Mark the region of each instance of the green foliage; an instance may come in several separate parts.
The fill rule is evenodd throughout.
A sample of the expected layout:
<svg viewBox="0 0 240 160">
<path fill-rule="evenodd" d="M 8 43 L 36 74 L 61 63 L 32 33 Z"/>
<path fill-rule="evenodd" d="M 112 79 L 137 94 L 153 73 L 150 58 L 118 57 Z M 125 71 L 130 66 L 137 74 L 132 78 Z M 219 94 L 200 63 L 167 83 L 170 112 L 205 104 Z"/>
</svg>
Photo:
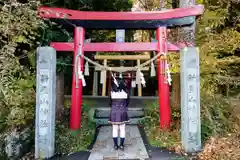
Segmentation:
<svg viewBox="0 0 240 160">
<path fill-rule="evenodd" d="M 69 66 L 68 65 L 68 64 L 72 64 L 72 58 L 69 56 L 65 57 L 66 58 L 62 57 L 61 57 L 57 59 L 57 69 L 56 67 L 57 73 L 65 73 L 67 70 Z"/>
<path fill-rule="evenodd" d="M 16 127 L 21 127 L 31 123 L 34 116 L 35 89 L 35 72 L 30 71 L 34 66 L 33 58 L 35 53 L 36 46 L 38 43 L 39 35 L 38 31 L 39 27 L 43 24 L 42 21 L 37 18 L 35 10 L 39 3 L 38 1 L 22 3 L 15 1 L 6 0 L 3 5 L 0 6 L 0 74 L 0 107 L 1 105 L 0 112 L 0 131 L 3 131 L 5 129 L 10 130 Z M 26 65 L 24 67 L 20 62 L 24 63 Z"/>
<path fill-rule="evenodd" d="M 87 117 L 88 121 L 92 123 L 96 123 L 95 118 L 95 108 L 89 107 L 92 106 L 96 106 L 96 102 L 90 101 L 84 101 L 82 107 L 82 108 L 84 112 L 84 116 Z"/>
<path fill-rule="evenodd" d="M 178 110 L 172 110 L 172 116 L 173 122 L 170 131 L 162 130 L 159 127 L 159 108 L 158 101 L 154 101 L 152 102 L 148 102 L 146 103 L 146 107 L 144 108 L 145 116 L 141 122 L 147 135 L 151 145 L 159 147 L 167 147 L 167 148 L 176 146 L 177 145 L 180 143 L 180 130 L 179 126 L 180 122 L 180 111 Z"/>
<path fill-rule="evenodd" d="M 209 136 L 216 135 L 220 135 L 222 136 L 229 132 L 233 132 L 235 128 L 232 124 L 237 124 L 237 118 L 234 112 L 234 107 L 232 106 L 231 105 L 229 100 L 221 96 L 212 96 L 204 94 L 202 94 L 201 100 L 201 104 L 202 124 L 202 137 L 205 141 Z"/>
<path fill-rule="evenodd" d="M 80 130 L 74 131 L 70 130 L 68 124 L 64 123 L 57 123 L 56 128 L 56 152 L 59 153 L 64 154 L 68 154 L 73 152 L 77 152 L 83 150 L 87 150 L 87 148 L 91 143 L 93 140 L 95 133 L 95 127 L 94 123 L 89 123 L 88 120 L 83 118 L 82 121 L 82 125 Z"/>
<path fill-rule="evenodd" d="M 65 29 L 59 26 L 53 24 L 49 21 L 46 21 L 44 25 L 41 29 L 42 33 L 41 40 L 41 45 L 43 46 L 50 45 L 51 42 L 72 42 L 73 40 L 73 34 L 71 31 L 70 33 Z M 69 54 L 63 53 L 57 55 L 57 73 L 66 73 L 69 66 L 67 65 L 72 64 L 72 56 L 69 56 Z"/>
<path fill-rule="evenodd" d="M 233 85 L 233 81 L 231 80 L 226 81 L 227 77 L 239 77 L 239 57 L 236 51 L 239 46 L 240 40 L 240 34 L 237 26 L 238 22 L 234 23 L 235 24 L 231 23 L 233 9 L 232 11 L 230 4 L 225 6 L 225 8 L 218 8 L 215 10 L 207 9 L 202 19 L 198 22 L 197 37 L 197 43 L 200 48 L 201 60 L 201 69 L 202 79 L 201 83 L 203 89 L 204 88 L 206 92 L 218 93 L 223 91 L 219 89 L 222 84 L 229 86 Z M 234 86 L 237 90 L 239 83 L 235 83 Z"/>
<path fill-rule="evenodd" d="M 59 153 L 64 154 L 68 154 L 72 152 L 75 152 L 83 150 L 87 150 L 89 145 L 90 145 L 94 138 L 95 134 L 96 124 L 94 120 L 94 112 L 95 110 L 88 106 L 95 102 L 85 101 L 82 106 L 82 124 L 80 129 L 76 131 L 69 130 L 69 126 L 68 121 L 64 120 L 60 122 L 57 122 L 56 127 L 56 152 Z M 66 108 L 65 109 L 65 117 L 69 117 L 69 112 L 68 106 L 70 101 L 66 99 L 65 104 Z"/>
<path fill-rule="evenodd" d="M 131 9 L 132 5 L 132 0 L 99 0 L 101 1 L 97 0 L 92 0 L 91 2 L 92 10 L 97 11 L 129 11 Z"/>
<path fill-rule="evenodd" d="M 234 108 L 230 104 L 228 100 L 221 96 L 218 97 L 209 95 L 202 92 L 201 97 L 201 125 L 202 123 L 201 129 L 202 139 L 204 143 L 210 136 L 223 136 L 236 130 L 236 126 L 231 124 L 237 124 L 239 127 L 239 123 L 236 114 L 233 112 Z M 150 142 L 152 145 L 162 147 L 169 147 L 171 148 L 180 144 L 181 142 L 180 137 L 181 119 L 181 115 L 180 106 L 176 108 L 171 108 L 171 112 L 172 118 L 171 116 L 172 123 L 170 131 L 164 131 L 159 128 L 159 106 L 157 101 L 146 104 L 145 112 L 145 116 L 142 122 L 143 125 Z"/>
</svg>

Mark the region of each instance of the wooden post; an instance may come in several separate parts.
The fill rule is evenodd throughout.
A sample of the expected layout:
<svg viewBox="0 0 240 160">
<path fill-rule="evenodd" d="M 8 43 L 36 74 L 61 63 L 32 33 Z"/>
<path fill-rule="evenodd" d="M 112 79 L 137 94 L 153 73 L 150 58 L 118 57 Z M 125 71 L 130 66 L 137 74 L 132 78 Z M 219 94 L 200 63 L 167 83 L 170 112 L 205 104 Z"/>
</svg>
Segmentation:
<svg viewBox="0 0 240 160">
<path fill-rule="evenodd" d="M 142 86 L 140 82 L 138 85 L 137 83 L 138 89 L 138 96 L 142 96 Z M 140 60 L 138 58 L 137 63 L 137 65 L 140 69 Z"/>
<path fill-rule="evenodd" d="M 134 92 L 135 92 L 135 88 L 134 87 L 131 87 L 131 96 L 134 96 L 135 93 Z M 131 72 L 132 82 L 134 78 L 134 72 L 133 71 Z M 136 78 L 136 75 L 135 75 L 135 78 Z M 136 79 L 135 79 L 136 80 Z M 136 82 L 136 81 L 135 81 Z"/>
<path fill-rule="evenodd" d="M 121 69 L 119 70 L 123 69 L 128 70 L 132 70 L 136 68 L 134 67 L 127 67 L 121 66 L 119 67 L 112 67 L 111 66 L 112 70 L 116 70 Z M 144 67 L 140 69 L 142 70 L 140 71 L 149 71 L 149 67 Z M 101 71 L 102 69 L 99 67 L 95 67 L 96 72 L 97 71 Z"/>
<path fill-rule="evenodd" d="M 103 59 L 112 60 L 138 60 L 136 59 L 143 60 L 149 60 L 151 58 L 150 55 L 151 54 L 147 54 L 143 55 L 96 55 L 95 58 L 97 60 L 105 60 Z"/>
<path fill-rule="evenodd" d="M 43 158 L 43 159 L 52 157 L 54 155 L 55 133 L 55 124 L 56 102 L 56 52 L 53 48 L 49 47 L 39 47 L 37 50 L 37 73 L 36 78 L 37 76 L 36 93 L 36 119 L 35 126 L 36 124 L 35 137 L 35 159 Z"/>
<path fill-rule="evenodd" d="M 64 112 L 64 73 L 57 73 L 56 78 L 56 120 L 61 120 L 63 118 Z"/>
<path fill-rule="evenodd" d="M 110 96 L 111 90 L 111 85 L 112 77 L 110 72 L 109 71 L 107 75 L 109 76 L 107 76 L 108 78 L 107 77 L 108 83 L 108 96 Z"/>
<path fill-rule="evenodd" d="M 98 82 L 99 84 L 98 77 L 98 73 L 95 69 L 94 71 L 93 80 L 93 85 L 92 94 L 93 96 L 97 96 L 98 94 Z"/>
<path fill-rule="evenodd" d="M 102 85 L 102 96 L 106 96 L 106 79 L 107 73 L 104 80 L 104 81 Z M 107 66 L 107 59 L 104 59 L 103 65 L 106 66 Z M 107 72 L 106 70 L 105 72 Z"/>
<path fill-rule="evenodd" d="M 172 104 L 174 108 L 180 107 L 180 96 L 181 98 L 180 93 L 180 74 L 178 73 L 176 73 L 172 75 L 172 81 L 173 79 L 172 83 L 173 81 L 172 86 L 172 94 L 173 104 Z"/>
</svg>

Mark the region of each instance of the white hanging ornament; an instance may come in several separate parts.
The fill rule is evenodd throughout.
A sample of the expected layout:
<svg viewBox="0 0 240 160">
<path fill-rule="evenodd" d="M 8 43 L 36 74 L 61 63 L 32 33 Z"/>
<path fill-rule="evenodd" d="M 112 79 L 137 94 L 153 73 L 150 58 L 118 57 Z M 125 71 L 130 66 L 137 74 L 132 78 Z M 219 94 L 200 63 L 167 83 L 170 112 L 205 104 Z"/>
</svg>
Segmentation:
<svg viewBox="0 0 240 160">
<path fill-rule="evenodd" d="M 80 78 L 82 81 L 82 86 L 85 87 L 86 86 L 86 82 L 83 74 L 81 70 L 80 74 Z"/>
<path fill-rule="evenodd" d="M 143 86 L 144 88 L 146 86 L 146 82 L 144 78 L 144 75 L 141 71 L 140 73 L 140 77 L 141 83 Z"/>
<path fill-rule="evenodd" d="M 155 77 L 156 76 L 156 72 L 153 60 L 151 63 L 151 71 L 150 75 L 151 77 Z"/>
<path fill-rule="evenodd" d="M 85 67 L 84 72 L 85 77 L 86 76 L 89 76 L 89 65 L 88 61 L 86 61 L 85 65 L 84 69 Z"/>
<path fill-rule="evenodd" d="M 104 83 L 106 79 L 106 70 L 102 70 L 101 72 L 100 81 L 101 84 L 105 84 Z"/>
<path fill-rule="evenodd" d="M 131 74 L 129 72 L 128 74 L 128 78 L 131 78 Z"/>
<path fill-rule="evenodd" d="M 119 73 L 119 78 L 123 79 L 121 78 L 123 78 L 122 73 Z"/>
<path fill-rule="evenodd" d="M 136 88 L 136 81 L 132 81 L 131 83 L 131 87 L 134 88 Z"/>
<path fill-rule="evenodd" d="M 136 73 L 136 84 L 140 84 L 141 83 L 140 70 L 139 68 Z"/>
<path fill-rule="evenodd" d="M 82 81 L 82 86 L 85 87 L 86 86 L 86 82 L 82 71 L 81 70 L 81 65 L 79 65 L 78 68 L 78 79 Z M 80 64 L 80 63 L 79 62 L 79 64 Z"/>
<path fill-rule="evenodd" d="M 114 84 L 118 87 L 119 87 L 118 83 L 114 75 L 112 73 L 112 77 L 114 81 Z"/>
</svg>

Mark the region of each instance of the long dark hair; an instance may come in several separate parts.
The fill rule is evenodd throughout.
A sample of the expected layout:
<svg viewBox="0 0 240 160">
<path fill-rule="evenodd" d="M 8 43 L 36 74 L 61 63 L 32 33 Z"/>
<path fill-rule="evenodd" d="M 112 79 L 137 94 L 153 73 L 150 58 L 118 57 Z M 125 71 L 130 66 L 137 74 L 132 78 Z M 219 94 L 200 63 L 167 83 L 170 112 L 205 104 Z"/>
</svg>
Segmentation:
<svg viewBox="0 0 240 160">
<path fill-rule="evenodd" d="M 128 88 L 126 83 L 125 83 L 123 79 L 117 80 L 116 78 L 116 80 L 118 84 L 119 85 L 115 84 L 114 80 L 112 80 L 111 85 L 111 91 L 116 92 L 121 91 L 128 92 Z"/>
</svg>

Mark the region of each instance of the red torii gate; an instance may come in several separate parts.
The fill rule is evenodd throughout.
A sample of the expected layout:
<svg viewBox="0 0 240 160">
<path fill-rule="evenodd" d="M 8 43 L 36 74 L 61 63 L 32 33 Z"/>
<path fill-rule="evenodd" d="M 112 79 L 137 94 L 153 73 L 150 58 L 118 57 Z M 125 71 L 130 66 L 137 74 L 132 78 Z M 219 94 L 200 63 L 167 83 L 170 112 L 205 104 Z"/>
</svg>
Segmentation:
<svg viewBox="0 0 240 160">
<path fill-rule="evenodd" d="M 74 31 L 74 42 L 52 42 L 50 45 L 58 51 L 74 51 L 74 63 L 80 50 L 84 56 L 84 52 L 92 51 L 99 52 L 133 52 L 154 51 L 167 54 L 168 51 L 179 51 L 183 45 L 175 45 L 167 42 L 167 27 L 184 26 L 193 24 L 195 21 L 195 16 L 203 15 L 204 8 L 201 4 L 185 8 L 171 9 L 163 11 L 149 12 L 98 12 L 78 11 L 58 8 L 40 7 L 38 13 L 41 18 L 47 18 L 66 27 L 71 27 L 75 26 Z M 84 28 L 95 29 L 156 29 L 156 36 L 157 42 L 147 43 L 84 43 L 85 36 L 85 32 Z M 160 119 L 160 124 L 161 128 L 170 128 L 170 116 L 171 118 L 170 109 L 169 84 L 165 82 L 168 80 L 165 73 L 166 67 L 166 59 L 158 58 L 158 80 Z M 73 66 L 72 90 L 70 114 L 70 128 L 74 130 L 79 129 L 81 124 L 82 89 L 82 81 L 78 80 L 78 86 L 76 88 L 75 69 Z M 82 64 L 84 63 L 84 58 L 80 58 Z M 81 71 L 85 70 L 81 65 Z"/>
</svg>

